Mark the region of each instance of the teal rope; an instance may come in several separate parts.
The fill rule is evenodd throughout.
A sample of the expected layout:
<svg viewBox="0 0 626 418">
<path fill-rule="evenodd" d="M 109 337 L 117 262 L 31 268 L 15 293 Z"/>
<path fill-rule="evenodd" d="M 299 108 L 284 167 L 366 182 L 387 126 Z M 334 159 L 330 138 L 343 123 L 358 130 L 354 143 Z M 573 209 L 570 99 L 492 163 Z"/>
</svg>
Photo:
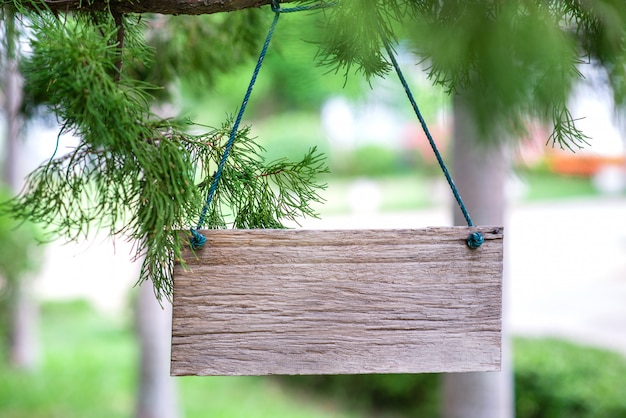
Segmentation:
<svg viewBox="0 0 626 418">
<path fill-rule="evenodd" d="M 199 249 L 203 247 L 207 238 L 198 232 L 205 223 L 207 213 L 215 193 L 228 157 L 235 141 L 238 130 L 249 100 L 258 75 L 260 71 L 279 18 L 282 13 L 288 13 L 319 9 L 332 6 L 333 5 L 324 3 L 309 5 L 305 5 L 281 9 L 280 5 L 277 0 L 272 1 L 271 9 L 274 13 L 274 18 L 268 32 L 249 84 L 231 131 L 223 153 L 213 178 L 196 228 L 190 228 L 191 235 L 190 244 L 193 249 Z"/>
<path fill-rule="evenodd" d="M 280 4 L 274 0 L 271 6 L 272 10 L 276 13 L 288 13 L 321 9 L 332 7 L 336 4 L 335 2 L 325 3 L 320 3 L 309 5 L 305 5 L 297 6 L 289 8 L 280 8 Z"/>
<path fill-rule="evenodd" d="M 481 246 L 484 242 L 484 238 L 481 232 L 475 232 L 471 234 L 470 234 L 466 240 L 467 245 L 472 249 L 475 249 Z"/>
<path fill-rule="evenodd" d="M 287 13 L 319 9 L 332 6 L 336 3 L 322 3 L 311 5 L 306 5 L 289 8 L 281 9 L 278 0 L 273 0 L 271 8 L 275 15 L 267 35 L 241 106 L 230 134 L 229 138 L 208 192 L 206 201 L 203 207 L 197 227 L 191 229 L 192 236 L 190 242 L 192 248 L 197 249 L 202 248 L 206 241 L 205 237 L 197 231 L 204 225 L 207 212 L 215 193 L 227 159 L 234 143 L 238 129 L 266 54 L 281 13 Z M 471 218 L 455 185 L 436 145 L 396 59 L 393 49 L 385 36 L 381 33 L 383 43 L 393 65 L 416 115 L 417 116 L 456 200 L 469 226 L 474 226 Z M 479 232 L 473 232 L 466 240 L 468 246 L 473 249 L 480 247 L 484 241 L 483 235 Z"/>
<path fill-rule="evenodd" d="M 471 218 L 446 166 L 433 138 L 415 100 L 413 95 L 407 82 L 395 57 L 394 51 L 386 37 L 381 33 L 383 43 L 395 70 L 403 86 L 409 100 L 417 117 L 441 168 L 456 200 L 467 222 L 468 226 L 472 227 L 473 223 Z M 484 241 L 484 238 L 480 232 L 471 233 L 466 241 L 468 246 L 473 249 L 480 247 Z"/>
</svg>

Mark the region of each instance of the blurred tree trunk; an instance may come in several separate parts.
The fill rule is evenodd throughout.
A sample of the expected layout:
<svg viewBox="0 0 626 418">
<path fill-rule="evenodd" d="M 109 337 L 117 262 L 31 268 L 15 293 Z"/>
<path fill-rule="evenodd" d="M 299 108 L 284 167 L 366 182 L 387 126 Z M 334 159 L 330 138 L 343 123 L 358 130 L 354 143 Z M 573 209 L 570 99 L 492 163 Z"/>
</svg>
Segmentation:
<svg viewBox="0 0 626 418">
<path fill-rule="evenodd" d="M 155 296 L 151 282 L 144 282 L 139 288 L 136 311 L 137 329 L 140 345 L 140 353 L 141 357 L 139 391 L 136 418 L 175 418 L 179 416 L 174 378 L 170 377 L 171 310 L 171 306 L 166 302 L 162 308 Z"/>
<path fill-rule="evenodd" d="M 466 102 L 460 94 L 453 97 L 454 126 L 453 161 L 455 182 L 475 225 L 504 225 L 505 203 L 504 185 L 509 161 L 502 145 L 490 147 L 481 144 L 473 121 L 468 111 L 471 104 Z M 508 418 L 513 416 L 513 379 L 508 336 L 506 332 L 506 323 L 503 319 L 502 368 L 500 372 L 453 373 L 443 375 L 443 418 Z M 454 221 L 455 225 L 467 225 L 462 213 L 455 204 Z M 506 312 L 506 297 L 503 297 L 503 311 Z M 493 141 L 498 145 L 504 141 Z"/>
<path fill-rule="evenodd" d="M 6 119 L 6 134 L 4 170 L 3 174 L 4 180 L 13 193 L 18 193 L 22 186 L 22 181 L 19 174 L 20 170 L 20 136 L 22 125 L 20 110 L 23 98 L 22 79 L 18 66 L 18 33 L 15 27 L 16 20 L 14 10 L 10 7 L 5 7 L 4 15 L 5 19 L 5 42 L 6 56 L 4 80 L 4 104 Z M 36 368 L 39 356 L 37 328 L 38 328 L 38 308 L 31 291 L 31 280 L 27 275 L 19 278 L 11 278 L 12 286 L 9 304 L 9 329 L 8 348 L 9 362 L 13 367 L 29 370 Z"/>
</svg>

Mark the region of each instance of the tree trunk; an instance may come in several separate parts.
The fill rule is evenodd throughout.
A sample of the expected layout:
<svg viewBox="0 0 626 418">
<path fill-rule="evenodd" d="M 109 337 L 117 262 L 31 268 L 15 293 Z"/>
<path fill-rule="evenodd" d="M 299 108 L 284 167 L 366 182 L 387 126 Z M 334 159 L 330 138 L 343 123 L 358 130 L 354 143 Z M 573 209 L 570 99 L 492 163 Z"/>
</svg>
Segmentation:
<svg viewBox="0 0 626 418">
<path fill-rule="evenodd" d="M 15 14 L 11 7 L 5 7 L 5 14 L 6 29 L 5 36 L 7 61 L 4 79 L 5 112 L 6 116 L 6 130 L 5 156 L 3 177 L 6 183 L 13 193 L 18 193 L 22 186 L 22 180 L 19 175 L 20 167 L 19 161 L 20 137 L 22 125 L 20 110 L 23 98 L 22 79 L 18 66 L 18 34 L 15 28 Z M 9 311 L 8 350 L 9 364 L 14 367 L 31 371 L 37 367 L 39 358 L 38 335 L 38 308 L 31 291 L 31 278 L 26 276 L 12 279 L 13 291 L 8 305 Z"/>
<path fill-rule="evenodd" d="M 457 95 L 453 98 L 454 120 L 453 161 L 455 182 L 475 225 L 504 225 L 505 204 L 504 183 L 506 178 L 508 163 L 506 152 L 500 147 L 487 147 L 481 144 L 467 104 L 462 97 Z M 508 418 L 513 416 L 513 380 L 509 342 L 506 330 L 505 316 L 503 322 L 502 367 L 501 372 L 463 373 L 443 375 L 443 418 Z M 454 220 L 455 225 L 467 225 L 460 210 L 455 205 Z M 503 295 L 503 312 L 506 312 L 506 293 Z M 506 289 L 505 282 L 502 289 Z"/>
<path fill-rule="evenodd" d="M 39 364 L 38 309 L 37 303 L 32 296 L 31 284 L 31 280 L 25 277 L 14 281 L 14 288 L 9 302 L 10 310 L 9 339 L 9 363 L 12 367 L 24 370 L 31 371 L 35 370 Z"/>
<path fill-rule="evenodd" d="M 179 416 L 179 412 L 176 399 L 175 381 L 170 375 L 171 312 L 171 306 L 165 302 L 163 309 L 156 298 L 151 282 L 147 281 L 140 286 L 137 303 L 137 329 L 140 342 L 140 353 L 141 357 L 140 372 L 139 395 L 136 418 L 174 418 Z"/>
</svg>

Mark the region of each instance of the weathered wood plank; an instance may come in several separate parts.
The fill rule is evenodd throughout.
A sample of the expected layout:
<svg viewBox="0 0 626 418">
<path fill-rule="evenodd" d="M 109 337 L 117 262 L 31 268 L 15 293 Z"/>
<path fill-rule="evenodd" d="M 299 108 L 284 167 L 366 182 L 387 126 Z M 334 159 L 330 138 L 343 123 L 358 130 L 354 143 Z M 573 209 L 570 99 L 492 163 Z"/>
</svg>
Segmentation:
<svg viewBox="0 0 626 418">
<path fill-rule="evenodd" d="M 456 372 L 498 370 L 500 362 L 501 332 L 501 295 L 503 232 L 502 227 L 449 227 L 412 230 L 343 230 L 327 231 L 297 230 L 223 230 L 201 231 L 208 238 L 203 250 L 184 255 L 186 267 L 177 266 L 174 277 L 174 294 L 171 371 L 173 375 L 235 375 Z M 477 230 L 483 233 L 486 242 L 473 251 L 464 244 L 468 234 Z"/>
</svg>

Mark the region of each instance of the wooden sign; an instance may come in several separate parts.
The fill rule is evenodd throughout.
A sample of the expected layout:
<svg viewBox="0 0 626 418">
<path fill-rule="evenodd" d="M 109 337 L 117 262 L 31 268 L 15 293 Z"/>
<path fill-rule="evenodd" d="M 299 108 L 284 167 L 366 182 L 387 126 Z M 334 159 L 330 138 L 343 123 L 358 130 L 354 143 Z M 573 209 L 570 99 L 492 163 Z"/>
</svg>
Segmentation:
<svg viewBox="0 0 626 418">
<path fill-rule="evenodd" d="M 214 230 L 200 231 L 208 238 L 203 250 L 185 254 L 186 268 L 177 265 L 174 276 L 171 375 L 245 375 L 458 372 L 499 370 L 501 351 L 501 293 L 503 250 L 503 229 L 499 227 L 443 227 L 411 230 Z M 465 241 L 469 233 L 481 231 L 486 241 L 477 249 L 468 248 Z"/>
</svg>

